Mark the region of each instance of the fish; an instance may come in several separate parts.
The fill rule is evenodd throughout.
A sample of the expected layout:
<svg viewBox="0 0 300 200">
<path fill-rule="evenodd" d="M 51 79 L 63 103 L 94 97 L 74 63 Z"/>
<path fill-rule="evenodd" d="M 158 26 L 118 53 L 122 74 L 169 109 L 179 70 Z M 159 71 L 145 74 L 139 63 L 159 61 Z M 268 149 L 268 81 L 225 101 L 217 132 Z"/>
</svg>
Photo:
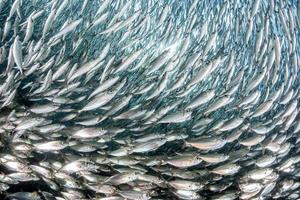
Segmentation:
<svg viewBox="0 0 300 200">
<path fill-rule="evenodd" d="M 215 91 L 211 90 L 207 90 L 209 91 L 206 91 L 200 94 L 199 96 L 195 98 L 187 105 L 186 109 L 195 109 L 195 108 L 200 106 L 206 103 L 207 103 L 215 97 Z"/>
<path fill-rule="evenodd" d="M 117 174 L 115 175 L 110 177 L 106 180 L 105 181 L 104 183 L 116 185 L 118 185 L 130 182 L 136 180 L 138 177 L 138 173 L 136 172 L 127 172 L 129 173 Z"/>
<path fill-rule="evenodd" d="M 39 151 L 45 151 L 43 152 L 51 151 L 55 151 L 64 149 L 67 145 L 63 144 L 65 143 L 61 141 L 49 141 L 51 142 L 39 143 L 34 144 L 34 148 Z"/>
<path fill-rule="evenodd" d="M 167 141 L 167 140 L 163 138 L 161 139 L 156 140 L 158 139 L 156 139 L 150 140 L 143 143 L 139 143 L 139 144 L 133 146 L 129 152 L 130 153 L 143 153 L 157 150 L 159 148 L 164 145 Z"/>
<path fill-rule="evenodd" d="M 176 196 L 181 199 L 202 199 L 200 195 L 197 193 L 193 191 L 187 190 L 178 190 L 174 191 L 175 196 Z"/>
<path fill-rule="evenodd" d="M 126 199 L 130 199 L 134 200 L 135 199 L 142 200 L 146 200 L 150 199 L 150 196 L 146 193 L 139 191 L 130 190 L 128 191 L 122 190 L 124 191 L 120 191 L 117 193 L 121 194 L 119 195 Z"/>
<path fill-rule="evenodd" d="M 226 141 L 220 138 L 216 137 L 206 137 L 202 138 L 197 139 L 199 140 L 190 141 L 186 141 L 186 144 L 194 147 L 201 150 L 215 150 L 223 147 L 226 143 Z"/>
<path fill-rule="evenodd" d="M 85 128 L 84 128 L 82 129 L 81 129 L 72 134 L 71 137 L 77 139 L 89 139 L 99 137 L 107 133 L 107 131 L 102 129 Z"/>
<path fill-rule="evenodd" d="M 232 175 L 236 173 L 240 170 L 241 167 L 239 165 L 235 164 L 228 163 L 223 165 L 222 165 L 212 170 L 213 173 L 221 175 Z"/>
<path fill-rule="evenodd" d="M 100 199 L 104 200 L 193 199 L 299 199 L 300 158 L 299 75 L 299 22 L 300 6 L 299 1 L 250 0 L 240 1 L 200 1 L 196 0 L 178 1 L 107 0 L 81 1 L 60 0 L 44 1 L 0 0 L 0 162 L 0 199 Z"/>
<path fill-rule="evenodd" d="M 182 180 L 172 180 L 174 181 L 170 181 L 169 184 L 172 187 L 179 190 L 198 191 L 202 189 L 204 185 L 200 183 L 190 181 Z"/>
<path fill-rule="evenodd" d="M 248 172 L 248 174 L 246 176 L 250 179 L 255 180 L 259 180 L 264 178 L 271 174 L 273 171 L 273 169 L 271 168 L 263 168 L 259 169 L 255 169 L 252 171 Z"/>
<path fill-rule="evenodd" d="M 21 73 L 23 72 L 22 67 L 23 58 L 22 53 L 22 45 L 20 41 L 19 36 L 17 36 L 14 41 L 13 46 L 13 56 L 14 60 L 17 65 L 17 66 Z"/>
<path fill-rule="evenodd" d="M 168 158 L 165 162 L 170 165 L 173 166 L 180 168 L 186 168 L 198 165 L 202 162 L 202 160 L 199 156 L 191 155 L 181 155 L 176 157 Z"/>
</svg>

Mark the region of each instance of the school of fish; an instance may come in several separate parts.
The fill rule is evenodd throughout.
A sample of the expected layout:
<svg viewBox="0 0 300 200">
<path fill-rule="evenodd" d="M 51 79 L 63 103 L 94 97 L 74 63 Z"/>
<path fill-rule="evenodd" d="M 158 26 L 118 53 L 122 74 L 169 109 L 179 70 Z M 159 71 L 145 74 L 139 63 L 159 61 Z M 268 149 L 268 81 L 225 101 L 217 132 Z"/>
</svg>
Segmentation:
<svg viewBox="0 0 300 200">
<path fill-rule="evenodd" d="M 221 200 L 248 199 L 260 200 L 277 199 L 300 199 L 300 47 L 300 0 L 180 0 L 0 0 L 0 199 L 11 200 L 167 200 L 200 200 L 204 199 Z"/>
</svg>

